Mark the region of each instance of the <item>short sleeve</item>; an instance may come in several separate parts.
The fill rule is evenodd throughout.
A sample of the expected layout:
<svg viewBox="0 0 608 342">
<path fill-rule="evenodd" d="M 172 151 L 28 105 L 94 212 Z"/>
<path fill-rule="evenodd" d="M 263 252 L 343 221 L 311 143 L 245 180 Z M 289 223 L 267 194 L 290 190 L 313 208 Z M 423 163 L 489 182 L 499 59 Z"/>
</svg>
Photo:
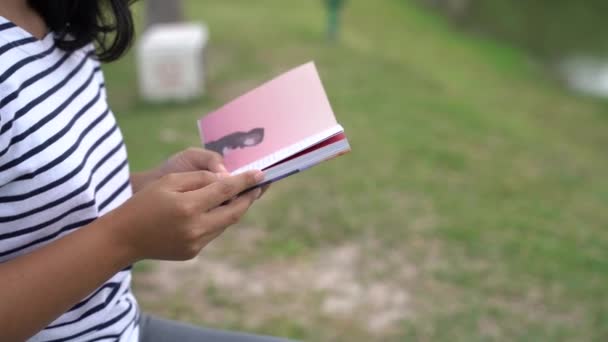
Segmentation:
<svg viewBox="0 0 608 342">
<path fill-rule="evenodd" d="M 6 157 L 8 148 L 10 145 L 12 134 L 12 120 L 14 115 L 11 111 L 10 106 L 5 106 L 2 100 L 6 98 L 11 92 L 8 88 L 9 88 L 7 83 L 3 83 L 5 84 L 0 84 L 0 166 L 6 162 L 4 155 Z"/>
</svg>

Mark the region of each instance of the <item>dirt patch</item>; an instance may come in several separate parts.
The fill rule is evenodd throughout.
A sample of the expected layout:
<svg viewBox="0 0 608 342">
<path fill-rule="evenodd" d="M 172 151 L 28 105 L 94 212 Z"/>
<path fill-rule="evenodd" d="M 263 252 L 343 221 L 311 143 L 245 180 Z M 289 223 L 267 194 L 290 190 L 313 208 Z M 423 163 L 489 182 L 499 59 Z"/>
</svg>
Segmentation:
<svg viewBox="0 0 608 342">
<path fill-rule="evenodd" d="M 217 241 L 197 259 L 182 263 L 158 262 L 152 270 L 136 276 L 136 292 L 144 306 L 160 313 L 175 316 L 165 304 L 169 301 L 180 301 L 188 307 L 188 319 L 218 325 L 236 321 L 242 326 L 254 329 L 278 318 L 297 319 L 300 324 L 321 319 L 349 322 L 376 336 L 381 336 L 398 328 L 400 322 L 414 316 L 414 311 L 408 285 L 416 278 L 417 270 L 401 255 L 387 255 L 371 244 L 346 243 L 332 248 L 326 248 L 306 257 L 248 265 L 238 262 L 253 252 L 256 242 L 264 238 L 264 230 L 251 227 L 241 227 L 238 233 Z M 371 275 L 395 261 L 401 265 L 389 276 L 379 280 Z M 229 245 L 231 250 L 239 250 L 239 255 L 227 256 L 224 249 Z"/>
</svg>

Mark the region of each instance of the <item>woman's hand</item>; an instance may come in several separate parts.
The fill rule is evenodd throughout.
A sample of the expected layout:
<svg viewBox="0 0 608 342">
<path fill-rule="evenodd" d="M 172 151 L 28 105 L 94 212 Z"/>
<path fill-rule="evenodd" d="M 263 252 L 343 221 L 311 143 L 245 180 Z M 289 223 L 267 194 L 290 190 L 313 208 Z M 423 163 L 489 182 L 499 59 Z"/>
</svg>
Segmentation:
<svg viewBox="0 0 608 342">
<path fill-rule="evenodd" d="M 223 164 L 223 158 L 217 153 L 212 151 L 199 148 L 189 148 L 174 155 L 167 160 L 158 170 L 158 175 L 161 177 L 173 173 L 177 173 L 206 170 L 215 173 L 228 173 Z"/>
<path fill-rule="evenodd" d="M 230 176 L 223 163 L 223 159 L 221 155 L 215 152 L 209 150 L 197 148 L 190 148 L 176 154 L 167 160 L 159 169 L 160 178 L 161 177 L 168 174 L 203 170 L 212 172 L 224 176 Z M 260 197 L 269 189 L 270 185 L 264 185 L 261 189 Z"/>
<path fill-rule="evenodd" d="M 260 188 L 235 198 L 238 194 L 263 180 L 263 172 L 253 171 L 234 176 L 223 176 L 207 171 L 197 171 L 195 172 L 175 173 L 169 174 L 150 184 L 123 205 L 103 218 L 115 222 L 115 235 L 121 239 L 120 245 L 126 249 L 134 261 L 145 259 L 184 260 L 193 258 L 210 242 L 218 236 L 228 227 L 238 222 L 261 192 Z"/>
<path fill-rule="evenodd" d="M 214 173 L 229 175 L 223 164 L 223 158 L 218 154 L 211 151 L 199 148 L 189 148 L 172 156 L 162 165 L 152 170 L 139 173 L 135 173 L 131 175 L 132 186 L 134 192 L 138 192 L 144 188 L 149 184 L 162 177 L 174 173 L 179 173 L 197 171 L 208 171 Z"/>
<path fill-rule="evenodd" d="M 257 183 L 262 175 L 251 172 L 223 178 L 212 172 L 201 171 L 167 175 L 152 183 L 118 208 L 86 225 L 41 247 L 0 264 L 0 333 L 2 341 L 23 341 L 42 329 L 68 310 L 121 270 L 139 260 L 150 258 L 172 260 L 183 260 L 195 257 L 202 248 L 242 217 L 256 197 L 255 191 L 236 197 L 242 191 Z"/>
</svg>

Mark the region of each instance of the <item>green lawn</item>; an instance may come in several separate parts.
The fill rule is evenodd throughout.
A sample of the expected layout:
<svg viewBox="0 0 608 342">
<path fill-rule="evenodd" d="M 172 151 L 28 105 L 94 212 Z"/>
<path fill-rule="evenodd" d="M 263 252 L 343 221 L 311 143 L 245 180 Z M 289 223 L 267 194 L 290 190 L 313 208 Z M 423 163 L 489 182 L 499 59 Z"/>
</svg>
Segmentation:
<svg viewBox="0 0 608 342">
<path fill-rule="evenodd" d="M 404 0 L 348 1 L 341 42 L 335 46 L 324 41 L 324 14 L 321 1 L 241 0 L 186 1 L 189 18 L 206 21 L 211 30 L 209 89 L 205 99 L 186 105 L 151 106 L 138 102 L 132 56 L 105 68 L 110 98 L 125 135 L 133 170 L 154 166 L 171 153 L 199 143 L 195 119 L 282 71 L 315 59 L 338 118 L 346 129 L 354 152 L 275 185 L 241 225 L 229 231 L 195 262 L 182 265 L 149 263 L 134 276 L 142 307 L 163 315 L 215 327 L 247 330 L 313 341 L 604 341 L 608 339 L 608 108 L 605 103 L 572 95 L 550 80 L 542 68 L 521 51 L 499 43 L 455 32 L 444 20 Z"/>
</svg>

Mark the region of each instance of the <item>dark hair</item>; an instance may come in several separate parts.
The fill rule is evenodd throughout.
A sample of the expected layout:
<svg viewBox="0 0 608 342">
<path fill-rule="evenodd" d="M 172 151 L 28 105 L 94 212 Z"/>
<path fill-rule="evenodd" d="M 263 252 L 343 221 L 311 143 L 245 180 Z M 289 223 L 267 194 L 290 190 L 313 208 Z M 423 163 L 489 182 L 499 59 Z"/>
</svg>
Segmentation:
<svg viewBox="0 0 608 342">
<path fill-rule="evenodd" d="M 115 60 L 122 56 L 129 48 L 134 38 L 135 32 L 130 5 L 136 0 L 28 0 L 29 5 L 41 15 L 49 29 L 55 33 L 57 46 L 61 49 L 68 51 L 73 51 L 81 48 L 90 43 L 96 44 L 98 58 L 102 61 L 107 62 Z"/>
</svg>

